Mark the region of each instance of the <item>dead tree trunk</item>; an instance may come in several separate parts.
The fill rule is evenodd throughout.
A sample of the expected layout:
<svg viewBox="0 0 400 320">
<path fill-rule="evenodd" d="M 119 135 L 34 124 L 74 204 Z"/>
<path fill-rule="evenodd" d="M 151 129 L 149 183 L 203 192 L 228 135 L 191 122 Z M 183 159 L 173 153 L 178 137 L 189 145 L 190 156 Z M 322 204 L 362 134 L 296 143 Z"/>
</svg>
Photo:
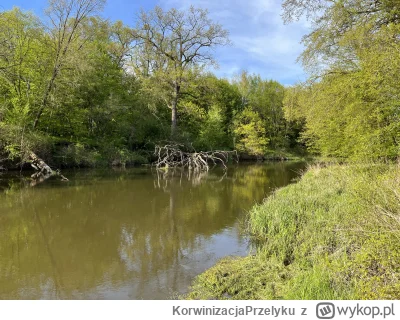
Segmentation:
<svg viewBox="0 0 400 320">
<path fill-rule="evenodd" d="M 42 182 L 52 176 L 60 176 L 63 182 L 64 181 L 68 181 L 68 179 L 64 176 L 63 176 L 59 170 L 52 170 L 50 166 L 49 166 L 40 158 L 33 152 L 29 152 L 29 160 L 31 164 L 31 165 L 37 172 L 32 175 L 31 177 L 36 180 Z"/>
</svg>

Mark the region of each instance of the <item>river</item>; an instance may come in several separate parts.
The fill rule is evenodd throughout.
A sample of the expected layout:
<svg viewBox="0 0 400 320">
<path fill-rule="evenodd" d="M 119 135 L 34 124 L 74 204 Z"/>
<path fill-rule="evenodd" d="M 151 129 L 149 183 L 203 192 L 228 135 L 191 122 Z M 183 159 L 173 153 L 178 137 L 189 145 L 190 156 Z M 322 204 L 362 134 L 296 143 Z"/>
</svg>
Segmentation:
<svg viewBox="0 0 400 320">
<path fill-rule="evenodd" d="M 232 166 L 225 172 L 220 168 L 213 169 L 207 174 L 188 177 L 187 171 L 166 176 L 148 168 L 135 168 L 123 170 L 79 170 L 62 172 L 69 178 L 69 182 L 51 179 L 32 187 L 27 179 L 15 174 L 0 174 L 0 299 L 169 299 L 186 292 L 195 276 L 215 264 L 220 258 L 231 255 L 244 256 L 251 250 L 250 242 L 241 230 L 248 211 L 254 204 L 260 202 L 275 189 L 287 185 L 297 177 L 306 164 L 302 163 L 280 162 L 279 163 L 247 164 Z"/>
</svg>

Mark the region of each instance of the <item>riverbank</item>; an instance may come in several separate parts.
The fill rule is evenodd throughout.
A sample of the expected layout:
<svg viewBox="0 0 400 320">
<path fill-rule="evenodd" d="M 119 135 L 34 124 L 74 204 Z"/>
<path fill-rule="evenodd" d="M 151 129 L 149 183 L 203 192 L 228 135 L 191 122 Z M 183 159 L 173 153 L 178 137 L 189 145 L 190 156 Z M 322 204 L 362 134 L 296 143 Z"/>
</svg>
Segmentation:
<svg viewBox="0 0 400 320">
<path fill-rule="evenodd" d="M 111 148 L 106 150 L 102 149 L 96 149 L 90 150 L 81 145 L 61 148 L 49 148 L 48 152 L 37 153 L 50 167 L 60 169 L 85 168 L 131 167 L 149 165 L 157 160 L 154 150 L 140 150 L 132 151 L 125 149 Z M 280 151 L 278 150 L 267 153 L 260 157 L 244 153 L 240 153 L 236 156 L 230 158 L 227 163 L 236 163 L 237 157 L 240 162 L 248 163 L 287 161 L 299 162 L 312 161 L 314 158 L 303 153 L 299 153 L 287 151 Z M 5 171 L 21 171 L 21 169 L 32 169 L 28 159 L 21 160 L 20 157 L 10 158 L 5 151 L 0 149 L 0 159 L 3 158 L 0 162 L 0 172 Z M 235 152 L 231 149 L 227 148 L 226 153 Z M 204 152 L 213 151 L 205 149 Z"/>
<path fill-rule="evenodd" d="M 250 212 L 248 229 L 257 245 L 257 254 L 242 258 L 226 258 L 196 278 L 190 293 L 184 298 L 193 299 L 400 299 L 400 181 L 400 165 L 368 164 L 370 165 L 333 165 L 326 167 L 319 165 L 312 166 L 297 183 L 278 190 L 261 204 L 254 206 Z"/>
</svg>

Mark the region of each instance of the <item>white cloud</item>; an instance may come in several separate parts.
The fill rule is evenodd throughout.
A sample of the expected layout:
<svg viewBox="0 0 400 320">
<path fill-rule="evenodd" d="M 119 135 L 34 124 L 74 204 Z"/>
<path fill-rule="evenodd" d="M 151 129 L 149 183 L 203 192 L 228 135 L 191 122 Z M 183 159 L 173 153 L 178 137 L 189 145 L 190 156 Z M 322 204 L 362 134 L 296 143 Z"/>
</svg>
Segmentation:
<svg viewBox="0 0 400 320">
<path fill-rule="evenodd" d="M 265 78 L 272 78 L 284 84 L 291 84 L 305 78 L 303 70 L 296 60 L 304 48 L 300 43 L 302 36 L 309 32 L 308 24 L 305 20 L 285 26 L 281 18 L 281 0 L 191 0 L 165 0 L 159 4 L 166 9 L 173 7 L 181 9 L 186 9 L 192 5 L 194 6 L 208 9 L 211 17 L 214 21 L 219 23 L 229 30 L 232 46 L 216 49 L 216 58 L 221 68 L 215 71 L 218 76 L 231 77 L 240 70 L 246 70 L 250 72 L 259 74 Z"/>
</svg>

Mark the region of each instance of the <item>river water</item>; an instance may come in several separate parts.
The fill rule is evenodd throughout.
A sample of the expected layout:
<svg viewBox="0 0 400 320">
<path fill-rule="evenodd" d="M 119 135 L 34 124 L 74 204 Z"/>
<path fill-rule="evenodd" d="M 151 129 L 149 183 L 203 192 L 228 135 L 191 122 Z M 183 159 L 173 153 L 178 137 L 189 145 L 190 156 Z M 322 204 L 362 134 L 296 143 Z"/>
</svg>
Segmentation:
<svg viewBox="0 0 400 320">
<path fill-rule="evenodd" d="M 243 256 L 248 254 L 251 249 L 248 239 L 241 231 L 248 211 L 255 203 L 259 203 L 275 189 L 293 182 L 304 167 L 304 163 L 278 163 L 230 166 L 226 173 L 218 167 L 205 175 L 188 176 L 187 172 L 178 172 L 173 175 L 158 174 L 153 170 L 146 168 L 136 168 L 124 170 L 79 170 L 62 172 L 71 180 L 67 183 L 52 178 L 35 186 L 19 175 L 0 174 L 0 299 L 169 299 L 186 292 L 195 276 L 215 264 L 220 258 L 231 255 Z"/>
</svg>

